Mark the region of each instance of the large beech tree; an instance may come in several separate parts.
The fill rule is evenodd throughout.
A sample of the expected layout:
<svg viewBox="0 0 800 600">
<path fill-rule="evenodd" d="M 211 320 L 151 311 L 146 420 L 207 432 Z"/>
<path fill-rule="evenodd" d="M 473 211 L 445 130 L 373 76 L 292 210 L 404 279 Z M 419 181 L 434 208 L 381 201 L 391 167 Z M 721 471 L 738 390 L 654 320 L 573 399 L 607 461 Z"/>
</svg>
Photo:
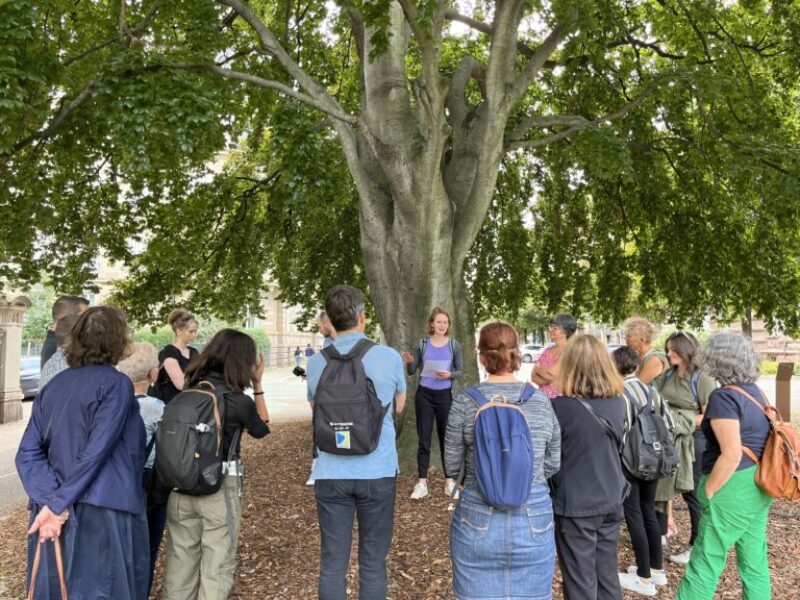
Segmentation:
<svg viewBox="0 0 800 600">
<path fill-rule="evenodd" d="M 79 288 L 93 277 L 93 261 L 100 250 L 131 268 L 118 296 L 138 321 L 154 320 L 178 298 L 203 311 L 232 316 L 257 305 L 265 274 L 278 280 L 286 298 L 312 308 L 330 284 L 345 281 L 369 288 L 372 305 L 390 345 L 412 348 L 431 305 L 443 305 L 455 315 L 456 335 L 471 348 L 475 317 L 517 310 L 530 298 L 552 310 L 562 307 L 616 321 L 633 307 L 663 309 L 665 319 L 698 320 L 708 310 L 733 318 L 750 309 L 794 331 L 798 328 L 800 205 L 798 201 L 798 86 L 800 10 L 795 2 L 682 0 L 148 0 L 0 0 L 0 211 L 0 277 L 20 285 L 47 275 L 60 289 Z M 209 171 L 208 162 L 235 145 L 227 164 Z"/>
</svg>

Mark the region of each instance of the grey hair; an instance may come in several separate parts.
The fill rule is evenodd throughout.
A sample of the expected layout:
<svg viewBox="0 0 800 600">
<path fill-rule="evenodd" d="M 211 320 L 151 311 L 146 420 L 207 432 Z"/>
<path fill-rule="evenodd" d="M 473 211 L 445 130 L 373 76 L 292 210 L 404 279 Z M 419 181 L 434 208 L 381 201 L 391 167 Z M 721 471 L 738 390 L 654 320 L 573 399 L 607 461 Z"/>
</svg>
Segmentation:
<svg viewBox="0 0 800 600">
<path fill-rule="evenodd" d="M 751 341 L 738 334 L 730 332 L 720 332 L 712 336 L 701 350 L 699 358 L 702 370 L 723 385 L 731 385 L 749 383 L 754 383 L 760 374 L 760 358 Z"/>
<path fill-rule="evenodd" d="M 150 372 L 159 367 L 158 353 L 155 347 L 149 342 L 136 342 L 132 344 L 130 356 L 119 362 L 117 366 L 118 370 L 129 377 L 134 384 L 136 384 L 147 380 Z"/>
</svg>

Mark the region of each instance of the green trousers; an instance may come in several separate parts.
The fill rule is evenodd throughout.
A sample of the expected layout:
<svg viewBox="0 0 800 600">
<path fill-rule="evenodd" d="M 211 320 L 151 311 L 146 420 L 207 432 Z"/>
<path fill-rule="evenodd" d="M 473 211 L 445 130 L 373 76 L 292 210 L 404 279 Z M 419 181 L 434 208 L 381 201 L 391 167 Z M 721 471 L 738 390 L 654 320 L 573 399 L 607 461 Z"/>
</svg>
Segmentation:
<svg viewBox="0 0 800 600">
<path fill-rule="evenodd" d="M 743 585 L 743 600 L 771 600 L 771 590 L 766 537 L 768 513 L 773 499 L 757 487 L 754 480 L 756 466 L 734 473 L 721 489 L 709 500 L 704 492 L 708 475 L 703 475 L 700 480 L 697 495 L 702 508 L 699 532 L 675 600 L 712 600 L 720 576 L 726 564 L 728 551 L 735 545 L 738 571 Z"/>
</svg>

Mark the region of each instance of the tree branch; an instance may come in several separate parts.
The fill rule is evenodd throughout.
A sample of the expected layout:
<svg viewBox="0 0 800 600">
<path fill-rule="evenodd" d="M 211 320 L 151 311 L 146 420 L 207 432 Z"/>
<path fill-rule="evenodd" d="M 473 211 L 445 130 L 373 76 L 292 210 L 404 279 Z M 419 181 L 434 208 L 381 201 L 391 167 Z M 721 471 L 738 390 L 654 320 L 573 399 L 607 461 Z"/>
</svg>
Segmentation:
<svg viewBox="0 0 800 600">
<path fill-rule="evenodd" d="M 405 18 L 420 49 L 422 66 L 423 80 L 416 90 L 418 95 L 425 94 L 426 98 L 422 100 L 426 105 L 428 111 L 436 111 L 441 110 L 442 99 L 441 78 L 439 72 L 439 54 L 443 10 L 437 11 L 442 17 L 435 18 L 430 28 L 430 34 L 421 27 L 419 21 L 419 13 L 412 0 L 397 0 L 403 11 Z"/>
<path fill-rule="evenodd" d="M 629 45 L 635 48 L 646 48 L 653 51 L 654 53 L 663 58 L 674 60 L 682 60 L 686 58 L 686 55 L 672 53 L 663 49 L 658 45 L 659 41 L 653 42 L 647 42 L 638 39 L 629 34 L 627 34 L 624 38 L 611 42 L 608 46 L 608 48 L 615 48 L 620 46 Z"/>
<path fill-rule="evenodd" d="M 577 10 L 573 10 L 569 18 L 564 22 L 555 27 L 529 60 L 524 70 L 511 90 L 507 95 L 506 102 L 508 107 L 513 107 L 524 95 L 527 90 L 532 84 L 550 56 L 555 52 L 558 47 L 571 33 L 577 23 Z"/>
<path fill-rule="evenodd" d="M 236 80 L 266 88 L 275 90 L 284 95 L 295 99 L 315 108 L 332 117 L 351 125 L 356 125 L 360 122 L 357 117 L 349 114 L 340 109 L 334 108 L 308 95 L 298 91 L 283 83 L 262 78 L 254 75 L 233 70 L 209 63 L 190 64 L 186 63 L 172 63 L 165 66 L 178 69 L 204 71 L 214 73 L 226 78 Z"/>
<path fill-rule="evenodd" d="M 13 147 L 13 151 L 16 152 L 22 149 L 38 139 L 43 139 L 50 136 L 62 126 L 64 120 L 84 104 L 94 94 L 96 82 L 92 79 L 84 88 L 72 101 L 62 107 L 49 124 L 43 128 L 16 142 Z"/>
<path fill-rule="evenodd" d="M 559 125 L 569 126 L 584 125 L 589 125 L 591 122 L 587 119 L 578 115 L 536 115 L 524 119 L 516 126 L 510 135 L 510 139 L 515 140 L 522 139 L 529 130 L 537 128 L 548 128 Z"/>
<path fill-rule="evenodd" d="M 568 138 L 584 128 L 618 120 L 625 117 L 628 113 L 642 104 L 655 93 L 658 88 L 658 83 L 654 82 L 649 85 L 642 93 L 618 109 L 598 118 L 591 120 L 572 116 L 554 117 L 539 117 L 539 119 L 577 119 L 575 123 L 564 130 L 550 135 L 531 140 L 511 139 L 506 140 L 506 146 L 507 150 L 522 148 L 533 148 L 542 146 Z"/>
<path fill-rule="evenodd" d="M 313 106 L 320 109 L 325 108 L 324 112 L 340 119 L 346 115 L 345 121 L 352 117 L 344 112 L 340 104 L 328 93 L 326 89 L 306 73 L 289 55 L 281 46 L 273 34 L 260 18 L 253 12 L 249 6 L 240 0 L 217 0 L 218 3 L 227 6 L 235 11 L 244 19 L 257 35 L 262 45 L 264 52 L 276 58 L 287 73 L 300 84 L 313 99 Z M 292 92 L 293 98 L 299 93 L 287 87 Z"/>
<path fill-rule="evenodd" d="M 467 55 L 462 58 L 452 76 L 447 94 L 446 106 L 450 116 L 450 121 L 455 127 L 461 124 L 466 117 L 469 107 L 464 96 L 466 87 L 471 79 L 477 79 L 482 76 L 485 77 L 485 68 L 478 60 L 471 56 Z"/>
<path fill-rule="evenodd" d="M 119 34 L 87 50 L 65 60 L 62 66 L 67 67 L 80 60 L 115 43 L 121 39 Z M 150 9 L 141 22 L 131 29 L 127 29 L 131 36 L 137 38 L 142 35 L 149 26 L 157 14 L 160 7 L 158 2 L 154 2 Z"/>
</svg>

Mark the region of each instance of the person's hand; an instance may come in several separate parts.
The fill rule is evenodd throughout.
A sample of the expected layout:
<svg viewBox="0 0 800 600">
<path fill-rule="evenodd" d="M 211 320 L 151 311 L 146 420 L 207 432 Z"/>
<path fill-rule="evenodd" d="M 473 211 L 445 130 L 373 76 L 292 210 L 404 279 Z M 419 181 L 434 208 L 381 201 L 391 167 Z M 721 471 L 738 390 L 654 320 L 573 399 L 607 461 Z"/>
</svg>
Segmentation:
<svg viewBox="0 0 800 600">
<path fill-rule="evenodd" d="M 59 537 L 62 526 L 68 520 L 69 514 L 66 510 L 59 515 L 54 514 L 46 505 L 40 510 L 27 533 L 30 535 L 39 532 L 39 541 L 42 542 L 46 540 L 53 540 Z"/>
<path fill-rule="evenodd" d="M 404 350 L 401 354 L 401 356 L 402 360 L 407 364 L 409 364 L 413 362 L 413 357 L 409 352 L 405 351 Z"/>
<path fill-rule="evenodd" d="M 259 354 L 256 360 L 256 364 L 254 369 L 252 378 L 253 384 L 260 383 L 264 373 L 265 363 L 263 355 Z"/>
<path fill-rule="evenodd" d="M 439 370 L 436 373 L 438 378 L 444 380 L 449 380 L 451 376 L 451 371 Z"/>
</svg>

